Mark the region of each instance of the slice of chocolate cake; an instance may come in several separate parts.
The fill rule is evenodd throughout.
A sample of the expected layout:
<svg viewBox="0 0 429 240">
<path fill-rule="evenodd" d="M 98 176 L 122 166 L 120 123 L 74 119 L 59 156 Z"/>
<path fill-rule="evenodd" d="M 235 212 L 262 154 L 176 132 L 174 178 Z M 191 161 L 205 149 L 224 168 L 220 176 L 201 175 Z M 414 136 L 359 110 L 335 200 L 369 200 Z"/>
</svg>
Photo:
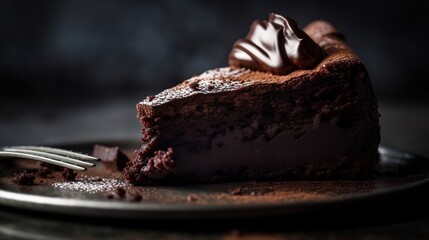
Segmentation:
<svg viewBox="0 0 429 240">
<path fill-rule="evenodd" d="M 271 13 L 267 21 L 255 21 L 251 27 L 249 34 L 235 43 L 229 57 L 230 66 L 211 70 L 153 96 L 148 97 L 137 105 L 138 117 L 142 124 L 142 146 L 137 152 L 137 158 L 128 164 L 124 171 L 125 178 L 133 184 L 227 181 L 256 180 L 278 180 L 299 179 L 303 180 L 344 179 L 370 178 L 378 158 L 378 146 L 380 139 L 377 104 L 365 66 L 346 44 L 343 36 L 331 25 L 324 21 L 314 21 L 301 30 L 293 20 Z"/>
</svg>

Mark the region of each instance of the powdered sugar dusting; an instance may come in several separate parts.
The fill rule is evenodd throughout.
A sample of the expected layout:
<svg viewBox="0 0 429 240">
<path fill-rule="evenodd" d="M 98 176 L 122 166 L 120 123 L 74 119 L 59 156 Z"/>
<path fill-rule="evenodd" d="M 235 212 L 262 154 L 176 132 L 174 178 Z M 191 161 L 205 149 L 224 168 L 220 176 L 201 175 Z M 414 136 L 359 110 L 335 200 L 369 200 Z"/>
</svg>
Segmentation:
<svg viewBox="0 0 429 240">
<path fill-rule="evenodd" d="M 139 103 L 148 106 L 157 106 L 176 99 L 180 99 L 192 96 L 198 94 L 206 94 L 227 91 L 232 91 L 245 86 L 251 85 L 254 81 L 240 81 L 235 78 L 242 74 L 248 73 L 250 71 L 244 68 L 240 69 L 232 69 L 228 67 L 220 68 L 207 71 L 198 76 L 193 77 L 174 87 L 161 92 L 155 96 L 148 97 Z"/>
<path fill-rule="evenodd" d="M 76 181 L 62 182 L 53 183 L 52 186 L 59 189 L 79 191 L 83 192 L 90 193 L 90 194 L 103 192 L 114 191 L 115 188 L 120 187 L 126 187 L 127 184 L 125 180 L 108 178 L 94 177 L 83 176 L 83 177 L 76 179 Z"/>
<path fill-rule="evenodd" d="M 196 78 L 203 79 L 211 79 L 218 78 L 231 77 L 239 75 L 243 73 L 249 72 L 249 70 L 247 69 L 242 68 L 240 69 L 232 69 L 228 67 L 224 67 L 222 68 L 218 68 L 213 70 L 209 70 L 205 72 L 198 76 L 196 76 L 190 79 Z"/>
</svg>

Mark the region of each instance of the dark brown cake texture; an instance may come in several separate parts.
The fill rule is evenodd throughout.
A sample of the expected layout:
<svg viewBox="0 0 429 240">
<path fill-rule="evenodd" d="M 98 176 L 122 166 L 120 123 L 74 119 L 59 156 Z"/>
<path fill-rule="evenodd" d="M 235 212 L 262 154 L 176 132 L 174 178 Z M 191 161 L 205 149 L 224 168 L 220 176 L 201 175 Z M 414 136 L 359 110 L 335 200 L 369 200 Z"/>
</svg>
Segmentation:
<svg viewBox="0 0 429 240">
<path fill-rule="evenodd" d="M 12 181 L 12 182 L 16 183 L 20 185 L 26 185 L 30 186 L 35 184 L 34 183 L 35 177 L 33 173 L 31 173 L 24 171 L 25 172 L 15 173 Z"/>
<path fill-rule="evenodd" d="M 137 158 L 128 164 L 123 173 L 128 181 L 133 184 L 234 181 L 249 180 L 289 180 L 359 179 L 371 177 L 378 158 L 378 147 L 380 139 L 379 118 L 376 100 L 366 68 L 359 58 L 347 45 L 342 35 L 327 21 L 313 21 L 301 31 L 293 20 L 276 15 L 270 15 L 269 21 L 256 21 L 247 37 L 236 42 L 230 55 L 230 66 L 211 70 L 153 96 L 148 97 L 137 105 L 137 115 L 142 125 L 142 147 L 136 151 Z M 312 48 L 308 51 L 301 46 L 294 50 L 303 54 L 313 51 L 312 57 L 305 56 L 307 63 L 303 68 L 298 60 L 286 55 L 287 47 L 278 49 L 267 49 L 264 55 L 252 51 L 262 49 L 254 46 L 258 36 L 269 31 L 285 38 L 276 37 L 278 46 L 294 43 L 287 35 L 281 35 L 286 28 L 296 33 L 293 37 L 307 41 Z M 273 62 L 277 56 L 283 56 L 282 61 Z M 289 62 L 294 63 L 292 67 L 282 68 Z M 270 55 L 270 59 L 263 58 Z"/>
</svg>

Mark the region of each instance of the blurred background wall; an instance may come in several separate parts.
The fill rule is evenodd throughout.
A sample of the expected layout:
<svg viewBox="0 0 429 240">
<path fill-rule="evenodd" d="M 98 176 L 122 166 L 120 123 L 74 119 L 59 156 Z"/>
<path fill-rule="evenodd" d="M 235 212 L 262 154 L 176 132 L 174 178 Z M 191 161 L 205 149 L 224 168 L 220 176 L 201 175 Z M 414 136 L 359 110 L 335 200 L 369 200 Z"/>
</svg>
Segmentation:
<svg viewBox="0 0 429 240">
<path fill-rule="evenodd" d="M 269 11 L 292 17 L 302 28 L 312 20 L 323 19 L 330 21 L 345 35 L 349 44 L 365 63 L 370 74 L 376 95 L 388 109 L 397 106 L 392 103 L 409 106 L 409 102 L 426 103 L 429 99 L 427 73 L 428 44 L 424 36 L 429 18 L 426 8 L 419 4 L 408 1 L 277 1 L 273 0 L 263 1 L 199 1 L 195 0 L 137 1 L 124 0 L 86 1 L 29 1 L 0 1 L 0 106 L 3 110 L 0 114 L 0 144 L 10 143 L 45 142 L 72 139 L 68 134 L 81 132 L 77 139 L 91 132 L 93 138 L 106 136 L 100 132 L 116 131 L 115 135 L 138 132 L 139 127 L 135 118 L 134 105 L 146 96 L 173 85 L 206 70 L 227 65 L 227 56 L 235 40 L 245 36 L 252 21 L 256 19 L 266 19 Z M 100 118 L 104 119 L 105 125 L 95 124 Z"/>
<path fill-rule="evenodd" d="M 316 19 L 327 19 L 345 34 L 349 43 L 366 64 L 371 76 L 377 95 L 383 97 L 427 98 L 426 90 L 429 81 L 419 80 L 425 76 L 428 50 L 425 34 L 429 17 L 424 7 L 405 1 L 264 1 L 176 1 L 110 1 L 0 1 L 0 77 L 3 85 L 19 87 L 19 91 L 2 91 L 2 96 L 25 97 L 57 93 L 104 94 L 109 91 L 118 94 L 126 94 L 131 91 L 139 92 L 143 89 L 162 89 L 208 69 L 226 65 L 228 54 L 234 41 L 244 36 L 253 20 L 266 19 L 269 11 L 293 17 L 301 27 Z"/>
</svg>

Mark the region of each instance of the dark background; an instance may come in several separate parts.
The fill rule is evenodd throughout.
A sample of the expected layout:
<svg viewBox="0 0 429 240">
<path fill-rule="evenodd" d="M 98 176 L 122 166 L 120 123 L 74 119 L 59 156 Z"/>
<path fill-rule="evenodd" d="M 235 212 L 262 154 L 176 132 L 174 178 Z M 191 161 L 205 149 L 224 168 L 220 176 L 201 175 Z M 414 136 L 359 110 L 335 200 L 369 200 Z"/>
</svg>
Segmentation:
<svg viewBox="0 0 429 240">
<path fill-rule="evenodd" d="M 426 153 L 425 146 L 413 148 L 427 130 L 426 123 L 429 119 L 427 108 L 429 82 L 426 75 L 428 53 L 426 31 L 429 18 L 426 8 L 420 4 L 406 1 L 280 1 L 107 1 L 0 1 L 0 76 L 1 82 L 0 145 L 19 144 L 37 144 L 113 138 L 134 138 L 138 141 L 140 127 L 135 116 L 135 104 L 147 95 L 155 93 L 209 69 L 227 65 L 227 56 L 234 41 L 245 36 L 252 21 L 256 19 L 266 19 L 269 11 L 292 17 L 302 28 L 312 20 L 321 19 L 328 20 L 345 35 L 349 44 L 367 66 L 380 105 L 383 143 L 396 145 Z M 411 129 L 403 125 L 413 119 Z"/>
</svg>

